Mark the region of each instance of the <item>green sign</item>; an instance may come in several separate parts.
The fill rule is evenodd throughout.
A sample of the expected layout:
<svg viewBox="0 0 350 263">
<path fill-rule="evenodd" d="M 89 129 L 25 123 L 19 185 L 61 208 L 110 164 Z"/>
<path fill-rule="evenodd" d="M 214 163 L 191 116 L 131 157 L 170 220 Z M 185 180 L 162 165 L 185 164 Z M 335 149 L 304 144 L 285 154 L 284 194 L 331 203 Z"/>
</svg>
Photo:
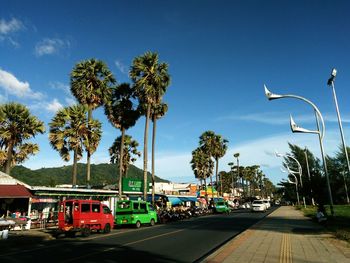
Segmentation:
<svg viewBox="0 0 350 263">
<path fill-rule="evenodd" d="M 122 186 L 123 192 L 143 192 L 143 181 L 141 180 L 135 179 L 123 178 L 122 181 Z M 148 192 L 148 187 L 147 190 Z"/>
</svg>

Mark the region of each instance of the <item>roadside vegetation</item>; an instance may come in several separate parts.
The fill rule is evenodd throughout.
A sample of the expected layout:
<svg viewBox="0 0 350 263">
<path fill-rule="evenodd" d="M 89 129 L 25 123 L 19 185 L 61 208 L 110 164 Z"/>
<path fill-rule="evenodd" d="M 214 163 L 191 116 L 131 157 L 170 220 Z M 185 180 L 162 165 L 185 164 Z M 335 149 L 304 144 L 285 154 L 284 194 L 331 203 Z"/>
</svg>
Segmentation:
<svg viewBox="0 0 350 263">
<path fill-rule="evenodd" d="M 350 205 L 334 205 L 334 211 L 335 217 L 330 217 L 331 212 L 329 206 L 325 206 L 326 210 L 327 220 L 325 223 L 322 223 L 327 231 L 334 233 L 337 238 L 350 242 Z M 317 206 L 306 206 L 306 208 L 303 206 L 297 206 L 296 208 L 301 210 L 305 216 L 309 217 L 316 221 Z"/>
</svg>

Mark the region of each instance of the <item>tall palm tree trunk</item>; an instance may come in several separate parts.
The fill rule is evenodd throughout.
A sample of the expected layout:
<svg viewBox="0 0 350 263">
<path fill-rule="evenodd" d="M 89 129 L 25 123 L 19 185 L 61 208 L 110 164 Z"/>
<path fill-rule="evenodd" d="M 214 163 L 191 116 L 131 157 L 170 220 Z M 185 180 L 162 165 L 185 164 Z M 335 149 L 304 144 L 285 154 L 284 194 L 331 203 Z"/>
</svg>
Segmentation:
<svg viewBox="0 0 350 263">
<path fill-rule="evenodd" d="M 13 143 L 14 142 L 10 141 L 7 153 L 7 159 L 5 167 L 5 173 L 9 175 L 10 175 L 11 166 L 13 153 Z"/>
<path fill-rule="evenodd" d="M 208 206 L 208 196 L 207 187 L 206 178 L 204 178 L 205 190 L 205 198 Z"/>
<path fill-rule="evenodd" d="M 154 206 L 155 202 L 155 146 L 156 128 L 156 121 L 157 119 L 155 113 L 153 116 L 153 126 L 152 143 L 152 203 Z"/>
<path fill-rule="evenodd" d="M 218 175 L 218 164 L 219 160 L 217 158 L 216 160 L 216 184 L 217 188 L 219 188 Z M 220 193 L 218 189 L 216 189 L 218 193 L 219 197 L 220 195 Z"/>
<path fill-rule="evenodd" d="M 72 178 L 72 182 L 73 188 L 77 183 L 77 160 L 78 158 L 77 149 L 74 149 L 74 153 L 73 168 Z"/>
<path fill-rule="evenodd" d="M 87 186 L 90 187 L 90 160 L 91 156 L 90 149 L 87 149 Z M 89 108 L 88 111 L 88 143 L 89 145 L 91 142 L 91 137 L 90 133 L 91 131 L 90 122 L 92 118 L 92 109 Z"/>
<path fill-rule="evenodd" d="M 145 202 L 147 199 L 147 160 L 148 162 L 147 153 L 148 136 L 149 120 L 150 112 L 151 108 L 151 104 L 149 103 L 148 102 L 147 109 L 146 118 L 144 136 L 144 160 L 143 165 L 144 179 L 143 195 Z"/>
<path fill-rule="evenodd" d="M 119 187 L 118 185 L 119 198 L 123 197 L 122 196 L 123 191 L 122 186 L 123 167 L 123 163 L 124 149 L 125 131 L 125 128 L 123 127 L 121 128 L 122 134 L 120 149 L 120 153 L 119 168 Z"/>
</svg>

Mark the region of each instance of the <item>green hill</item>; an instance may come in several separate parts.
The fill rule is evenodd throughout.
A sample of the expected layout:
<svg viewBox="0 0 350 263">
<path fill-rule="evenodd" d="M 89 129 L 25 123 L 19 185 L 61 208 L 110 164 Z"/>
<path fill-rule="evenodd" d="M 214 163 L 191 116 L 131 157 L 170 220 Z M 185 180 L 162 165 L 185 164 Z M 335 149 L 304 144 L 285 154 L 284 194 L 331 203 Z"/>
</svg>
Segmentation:
<svg viewBox="0 0 350 263">
<path fill-rule="evenodd" d="M 27 168 L 23 166 L 16 166 L 11 171 L 11 176 L 32 186 L 53 186 L 61 184 L 72 184 L 72 165 L 67 166 L 50 168 L 44 168 L 33 170 Z M 117 184 L 119 179 L 119 170 L 116 164 L 91 164 L 91 186 L 113 185 Z M 78 164 L 77 173 L 77 185 L 86 185 L 86 164 Z M 127 178 L 139 179 L 143 180 L 143 170 L 140 169 L 133 165 L 130 165 L 128 171 Z M 156 182 L 170 182 L 156 176 L 155 179 Z M 148 182 L 151 182 L 151 174 L 148 172 Z"/>
</svg>

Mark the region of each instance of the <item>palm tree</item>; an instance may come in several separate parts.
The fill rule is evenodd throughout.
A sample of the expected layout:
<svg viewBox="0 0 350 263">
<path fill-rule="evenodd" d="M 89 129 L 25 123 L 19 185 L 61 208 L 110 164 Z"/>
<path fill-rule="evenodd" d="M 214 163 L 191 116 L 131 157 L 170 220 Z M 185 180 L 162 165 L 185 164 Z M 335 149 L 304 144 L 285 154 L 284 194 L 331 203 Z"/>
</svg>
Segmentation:
<svg viewBox="0 0 350 263">
<path fill-rule="evenodd" d="M 73 161 L 72 182 L 73 186 L 77 184 L 77 162 L 82 158 L 82 154 L 84 147 L 91 138 L 89 138 L 89 133 L 91 132 L 99 137 L 101 136 L 101 123 L 98 121 L 93 119 L 87 122 L 86 114 L 87 110 L 85 106 L 81 105 L 76 105 L 64 108 L 58 111 L 49 125 L 50 126 L 49 139 L 51 146 L 56 150 L 57 150 L 64 161 L 70 161 L 70 156 L 69 152 L 73 150 Z M 90 131 L 88 127 L 88 126 L 90 126 Z M 100 138 L 96 138 L 98 141 Z"/>
<path fill-rule="evenodd" d="M 114 76 L 103 61 L 94 59 L 90 59 L 77 63 L 71 73 L 70 81 L 71 83 L 71 91 L 80 104 L 85 105 L 88 109 L 88 121 L 92 121 L 92 111 L 107 102 L 110 96 L 110 86 L 116 82 Z M 90 185 L 90 160 L 91 156 L 98 146 L 98 143 L 90 143 L 91 137 L 94 134 L 90 131 L 86 142 L 87 162 L 87 185 Z M 89 124 L 87 129 L 91 130 L 91 126 Z"/>
<path fill-rule="evenodd" d="M 113 126 L 120 130 L 122 134 L 121 139 L 120 145 L 119 172 L 119 184 L 118 182 L 119 190 L 119 197 L 123 196 L 122 195 L 122 182 L 123 160 L 125 140 L 125 131 L 131 127 L 133 127 L 140 116 L 139 111 L 133 106 L 134 91 L 128 83 L 122 83 L 112 90 L 112 94 L 109 102 L 105 106 L 105 114 L 107 115 L 108 119 Z"/>
<path fill-rule="evenodd" d="M 130 163 L 134 163 L 136 161 L 137 157 L 141 157 L 141 153 L 137 150 L 138 145 L 139 145 L 137 141 L 133 140 L 131 136 L 125 134 L 124 139 L 124 145 L 123 147 L 124 151 L 122 159 L 122 174 L 119 176 L 124 176 L 124 178 L 127 174 L 128 168 Z M 121 154 L 121 146 L 122 136 L 119 136 L 114 142 L 112 146 L 109 148 L 110 160 L 111 163 L 119 163 L 120 166 Z"/>
<path fill-rule="evenodd" d="M 220 135 L 216 135 L 215 137 L 215 141 L 213 151 L 212 153 L 214 158 L 216 162 L 216 181 L 218 186 L 218 173 L 219 159 L 223 157 L 226 153 L 228 146 L 227 147 L 228 142 L 229 141 L 225 139 Z M 222 189 L 222 185 L 221 176 L 220 178 L 220 185 Z M 221 193 L 222 195 L 222 192 Z"/>
<path fill-rule="evenodd" d="M 147 197 L 147 164 L 148 160 L 147 155 L 148 134 L 149 120 L 152 106 L 159 102 L 161 97 L 163 96 L 166 90 L 170 83 L 170 77 L 168 73 L 168 64 L 164 63 L 159 63 L 158 54 L 150 52 L 146 52 L 145 54 L 135 58 L 133 61 L 130 72 L 130 76 L 134 84 L 137 98 L 138 97 L 140 104 L 144 104 L 147 109 L 145 117 L 146 117 L 145 125 L 144 138 L 144 148 L 143 153 L 144 159 L 143 163 L 144 177 L 144 187 L 143 191 L 144 199 L 145 201 Z"/>
<path fill-rule="evenodd" d="M 39 133 L 43 134 L 45 131 L 44 123 L 31 114 L 27 108 L 23 105 L 18 103 L 8 103 L 0 106 L 0 164 L 3 163 L 5 173 L 10 174 L 10 170 L 16 163 L 20 163 L 27 159 L 29 155 L 35 155 L 39 150 L 39 146 L 36 144 L 28 143 L 24 142 Z"/>
<path fill-rule="evenodd" d="M 202 147 L 199 147 L 192 151 L 192 159 L 190 163 L 191 163 L 192 170 L 194 171 L 195 177 L 201 181 L 204 180 L 206 195 L 206 199 L 208 203 L 208 199 L 207 188 L 206 179 L 212 174 L 214 165 L 210 155 L 208 155 L 208 153 L 204 151 Z"/>
<path fill-rule="evenodd" d="M 151 111 L 153 125 L 152 140 L 152 203 L 154 206 L 155 202 L 155 146 L 156 128 L 156 124 L 157 120 L 164 116 L 166 113 L 168 109 L 168 105 L 164 103 L 160 103 L 155 105 L 152 107 L 152 113 Z"/>
<path fill-rule="evenodd" d="M 218 186 L 218 170 L 219 158 L 223 157 L 225 154 L 227 150 L 227 145 L 228 141 L 227 140 L 222 138 L 222 136 L 218 135 L 217 135 L 212 131 L 205 131 L 200 137 L 200 142 L 201 148 L 202 146 L 205 152 L 206 152 L 215 159 L 216 165 L 216 183 Z M 212 180 L 212 175 L 210 175 L 211 180 L 211 184 L 213 187 Z M 214 197 L 214 193 L 212 193 L 212 197 Z"/>
</svg>

